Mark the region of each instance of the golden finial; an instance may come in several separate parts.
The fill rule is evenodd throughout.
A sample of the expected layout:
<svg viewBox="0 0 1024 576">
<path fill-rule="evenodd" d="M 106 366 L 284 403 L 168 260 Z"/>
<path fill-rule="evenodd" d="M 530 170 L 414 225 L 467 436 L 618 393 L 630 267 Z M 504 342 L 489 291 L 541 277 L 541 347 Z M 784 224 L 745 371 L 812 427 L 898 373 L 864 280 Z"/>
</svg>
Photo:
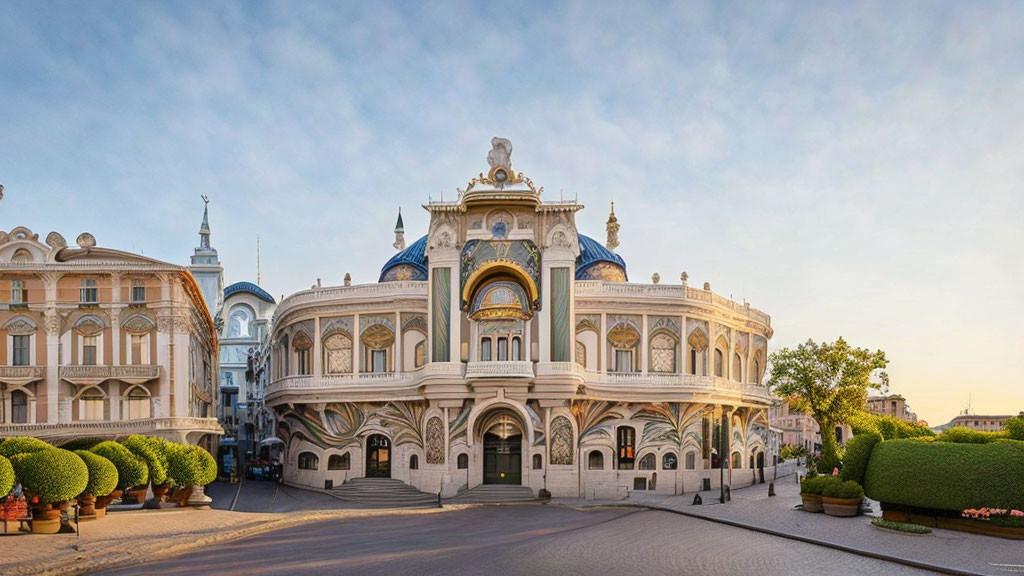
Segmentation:
<svg viewBox="0 0 1024 576">
<path fill-rule="evenodd" d="M 606 225 L 607 237 L 606 244 L 606 248 L 612 251 L 619 246 L 618 232 L 620 227 L 614 212 L 614 202 L 611 203 L 610 213 Z"/>
</svg>

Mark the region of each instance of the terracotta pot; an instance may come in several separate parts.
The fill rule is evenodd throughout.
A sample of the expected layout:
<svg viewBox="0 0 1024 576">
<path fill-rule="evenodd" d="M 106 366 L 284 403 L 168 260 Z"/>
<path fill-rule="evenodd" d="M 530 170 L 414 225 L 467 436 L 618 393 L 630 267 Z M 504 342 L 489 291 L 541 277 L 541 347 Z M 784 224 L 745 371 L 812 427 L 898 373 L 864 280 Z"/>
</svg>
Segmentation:
<svg viewBox="0 0 1024 576">
<path fill-rule="evenodd" d="M 106 514 L 106 509 L 105 507 L 99 508 L 101 507 L 97 507 L 95 510 L 96 514 L 95 513 L 95 518 L 98 519 L 104 518 Z"/>
<path fill-rule="evenodd" d="M 861 498 L 839 498 L 821 497 L 824 512 L 828 515 L 840 517 L 848 517 L 857 516 L 860 512 Z"/>
<path fill-rule="evenodd" d="M 153 498 L 162 502 L 163 502 L 167 493 L 169 489 L 169 485 L 166 483 L 158 485 L 152 485 Z"/>
<path fill-rule="evenodd" d="M 61 527 L 60 511 L 59 506 L 56 510 L 50 504 L 42 505 L 33 505 L 33 519 L 31 525 L 32 533 L 49 534 L 55 534 L 59 532 Z"/>
<path fill-rule="evenodd" d="M 92 520 L 96 518 L 96 510 L 95 506 L 96 500 L 95 496 L 91 494 L 84 494 L 78 498 L 79 508 L 79 520 Z"/>
<path fill-rule="evenodd" d="M 102 510 L 106 508 L 114 499 L 120 498 L 122 491 L 116 490 L 107 496 L 97 497 L 94 505 L 97 510 Z"/>
<path fill-rule="evenodd" d="M 822 497 L 820 495 L 800 493 L 803 504 L 803 510 L 808 512 L 819 513 L 823 511 Z"/>
<path fill-rule="evenodd" d="M 142 503 L 144 502 L 148 491 L 148 487 L 144 487 L 126 491 L 127 501 L 122 500 L 124 504 Z"/>
<path fill-rule="evenodd" d="M 175 494 L 174 497 L 180 507 L 184 507 L 188 505 L 188 501 L 192 494 L 194 487 L 190 486 L 180 488 Z"/>
</svg>

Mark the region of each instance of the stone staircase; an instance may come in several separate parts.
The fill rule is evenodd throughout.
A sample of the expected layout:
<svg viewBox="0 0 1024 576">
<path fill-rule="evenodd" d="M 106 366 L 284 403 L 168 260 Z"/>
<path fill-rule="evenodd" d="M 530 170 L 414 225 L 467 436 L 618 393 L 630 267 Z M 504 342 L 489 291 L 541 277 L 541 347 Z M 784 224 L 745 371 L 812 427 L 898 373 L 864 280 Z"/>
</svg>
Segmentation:
<svg viewBox="0 0 1024 576">
<path fill-rule="evenodd" d="M 517 485 L 483 484 L 474 488 L 462 491 L 454 497 L 445 500 L 446 503 L 457 504 L 482 503 L 507 503 L 530 502 L 538 499 L 530 487 Z"/>
<path fill-rule="evenodd" d="M 327 492 L 334 497 L 356 504 L 360 507 L 371 508 L 423 508 L 436 507 L 438 503 L 437 495 L 420 491 L 400 480 L 388 478 L 354 478 Z"/>
</svg>

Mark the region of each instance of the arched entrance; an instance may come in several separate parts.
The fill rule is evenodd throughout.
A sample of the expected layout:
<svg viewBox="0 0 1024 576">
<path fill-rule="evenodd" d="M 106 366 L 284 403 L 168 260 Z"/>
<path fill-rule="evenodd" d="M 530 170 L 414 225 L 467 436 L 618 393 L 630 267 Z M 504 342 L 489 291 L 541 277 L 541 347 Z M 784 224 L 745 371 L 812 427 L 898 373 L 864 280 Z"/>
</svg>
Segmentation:
<svg viewBox="0 0 1024 576">
<path fill-rule="evenodd" d="M 491 413 L 482 421 L 484 463 L 483 484 L 513 484 L 517 485 L 522 483 L 522 461 L 523 429 L 516 415 L 508 410 L 498 410 Z"/>
<path fill-rule="evenodd" d="M 369 478 L 391 478 L 391 449 L 390 440 L 385 436 L 378 434 L 368 436 L 366 443 L 366 471 L 365 476 Z"/>
</svg>

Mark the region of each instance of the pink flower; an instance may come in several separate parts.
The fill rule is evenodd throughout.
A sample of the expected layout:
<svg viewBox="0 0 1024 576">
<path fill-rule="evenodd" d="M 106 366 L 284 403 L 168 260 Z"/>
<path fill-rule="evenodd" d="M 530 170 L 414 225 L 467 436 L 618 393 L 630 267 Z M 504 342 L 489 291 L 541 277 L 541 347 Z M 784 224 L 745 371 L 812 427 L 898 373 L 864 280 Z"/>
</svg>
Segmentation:
<svg viewBox="0 0 1024 576">
<path fill-rule="evenodd" d="M 1014 517 L 1024 517 L 1024 511 L 1014 509 L 1010 511 L 1010 515 Z"/>
</svg>

